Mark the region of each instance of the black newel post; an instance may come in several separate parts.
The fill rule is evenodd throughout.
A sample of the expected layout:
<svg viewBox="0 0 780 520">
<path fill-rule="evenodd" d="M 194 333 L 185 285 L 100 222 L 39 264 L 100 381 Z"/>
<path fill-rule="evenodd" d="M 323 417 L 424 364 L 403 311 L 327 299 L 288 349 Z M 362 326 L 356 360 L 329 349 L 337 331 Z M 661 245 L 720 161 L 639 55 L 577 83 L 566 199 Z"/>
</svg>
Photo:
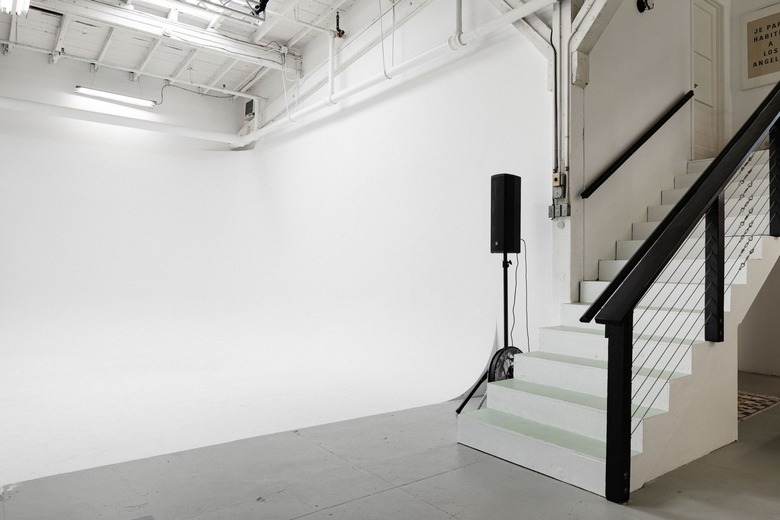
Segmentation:
<svg viewBox="0 0 780 520">
<path fill-rule="evenodd" d="M 711 206 L 706 214 L 705 243 L 705 303 L 704 307 L 705 325 L 705 340 L 713 342 L 722 342 L 724 338 L 724 291 L 725 263 L 725 221 L 724 192 L 721 192 L 718 198 Z"/>
<path fill-rule="evenodd" d="M 631 388 L 633 332 L 633 313 L 629 312 L 619 324 L 606 324 L 606 334 L 608 341 L 607 422 L 606 457 L 606 498 L 610 501 L 618 503 L 628 502 L 630 491 L 631 449 Z"/>
</svg>

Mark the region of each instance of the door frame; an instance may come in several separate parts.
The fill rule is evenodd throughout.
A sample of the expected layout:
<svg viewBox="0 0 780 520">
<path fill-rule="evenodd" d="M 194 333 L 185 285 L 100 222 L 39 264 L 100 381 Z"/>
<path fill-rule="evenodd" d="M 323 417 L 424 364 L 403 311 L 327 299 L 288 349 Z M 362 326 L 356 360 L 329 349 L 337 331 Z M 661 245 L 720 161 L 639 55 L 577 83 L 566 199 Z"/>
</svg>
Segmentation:
<svg viewBox="0 0 780 520">
<path fill-rule="evenodd" d="M 732 135 L 730 110 L 725 109 L 731 105 L 731 91 L 729 79 L 731 75 L 730 59 L 728 59 L 730 47 L 728 43 L 730 39 L 730 5 L 722 0 L 691 0 L 691 22 L 690 61 L 691 89 L 694 89 L 694 68 L 693 64 L 694 44 L 694 10 L 697 4 L 706 4 L 713 8 L 717 17 L 715 27 L 717 70 L 715 81 L 717 90 L 716 100 L 717 144 L 717 150 L 721 149 Z M 690 133 L 690 157 L 694 158 L 694 127 L 693 102 L 691 106 Z"/>
</svg>

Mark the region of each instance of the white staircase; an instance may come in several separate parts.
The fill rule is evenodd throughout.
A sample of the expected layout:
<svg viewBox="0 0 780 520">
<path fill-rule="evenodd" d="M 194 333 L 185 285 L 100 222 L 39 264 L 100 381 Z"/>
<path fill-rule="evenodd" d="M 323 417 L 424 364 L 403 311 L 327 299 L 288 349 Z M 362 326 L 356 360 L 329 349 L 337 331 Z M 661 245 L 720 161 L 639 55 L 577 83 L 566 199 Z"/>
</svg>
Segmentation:
<svg viewBox="0 0 780 520">
<path fill-rule="evenodd" d="M 741 245 L 727 246 L 726 272 L 733 268 L 734 282 L 726 294 L 726 339 L 722 344 L 703 341 L 701 261 L 695 254 L 695 240 L 687 241 L 670 274 L 663 275 L 635 311 L 633 406 L 636 418 L 633 423 L 631 491 L 640 488 L 644 483 L 737 439 L 736 393 L 737 353 L 737 327 L 780 254 L 778 239 L 758 237 L 746 267 L 739 269 Z M 581 281 L 580 303 L 563 305 L 561 326 L 540 329 L 537 349 L 515 357 L 514 379 L 488 384 L 486 407 L 459 415 L 458 442 L 604 496 L 605 476 L 607 360 L 607 342 L 602 325 L 579 323 L 579 318 L 710 162 L 698 161 L 689 164 L 688 173 L 675 177 L 675 189 L 662 191 L 662 204 L 648 208 L 648 222 L 632 224 L 632 240 L 617 241 L 615 259 L 599 261 L 599 281 Z M 672 313 L 651 317 L 641 311 L 651 302 L 676 302 Z M 734 183 L 727 191 L 727 209 L 743 202 L 735 200 L 742 188 Z M 758 221 L 765 225 L 768 206 L 758 201 Z M 649 338 L 639 337 L 645 329 L 658 348 L 638 348 Z M 753 181 L 762 194 L 766 182 L 765 178 Z M 695 297 L 675 301 L 684 292 Z M 693 234 L 700 237 L 704 230 L 701 224 Z M 665 348 L 673 346 L 693 343 L 689 348 Z M 766 161 L 755 155 L 755 162 Z"/>
</svg>

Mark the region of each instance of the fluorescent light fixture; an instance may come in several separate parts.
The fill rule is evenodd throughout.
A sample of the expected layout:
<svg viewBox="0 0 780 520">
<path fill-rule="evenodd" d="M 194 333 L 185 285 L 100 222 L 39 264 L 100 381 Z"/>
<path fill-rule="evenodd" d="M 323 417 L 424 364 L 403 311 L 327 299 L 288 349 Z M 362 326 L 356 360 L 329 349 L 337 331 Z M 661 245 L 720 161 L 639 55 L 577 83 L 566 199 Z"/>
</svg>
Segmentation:
<svg viewBox="0 0 780 520">
<path fill-rule="evenodd" d="M 13 14 L 20 16 L 24 16 L 28 12 L 30 5 L 30 0 L 0 0 L 0 13 L 4 13 Z"/>
<path fill-rule="evenodd" d="M 74 91 L 78 94 L 124 104 L 146 108 L 154 108 L 157 104 L 155 101 L 112 93 L 81 86 L 76 86 Z"/>
</svg>

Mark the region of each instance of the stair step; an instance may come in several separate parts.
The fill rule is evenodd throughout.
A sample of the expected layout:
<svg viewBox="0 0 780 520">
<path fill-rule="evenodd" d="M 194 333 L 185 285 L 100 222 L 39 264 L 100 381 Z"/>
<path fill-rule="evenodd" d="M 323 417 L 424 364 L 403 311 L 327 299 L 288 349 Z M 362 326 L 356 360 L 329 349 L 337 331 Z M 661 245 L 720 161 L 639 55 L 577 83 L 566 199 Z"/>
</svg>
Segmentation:
<svg viewBox="0 0 780 520">
<path fill-rule="evenodd" d="M 657 278 L 657 282 L 684 283 L 694 283 L 703 281 L 704 265 L 704 260 L 700 258 L 693 259 L 675 259 L 671 261 L 664 272 Z M 599 260 L 598 277 L 600 281 L 612 281 L 626 264 L 628 260 Z M 725 261 L 725 271 L 727 280 L 732 280 L 732 283 L 742 284 L 746 283 L 746 269 L 740 269 L 741 260 L 730 259 Z"/>
<path fill-rule="evenodd" d="M 458 417 L 458 442 L 478 450 L 486 452 L 503 459 L 600 495 L 604 496 L 605 460 L 606 446 L 604 442 L 508 414 L 489 409 L 483 409 L 462 413 Z"/>
<path fill-rule="evenodd" d="M 703 301 L 704 287 L 701 283 L 677 284 L 673 283 L 656 283 L 650 288 L 645 296 L 640 302 L 638 308 L 659 308 L 666 302 L 678 302 L 675 306 L 681 309 L 690 310 L 702 307 L 699 303 Z M 582 281 L 580 285 L 580 303 L 587 304 L 592 304 L 610 283 L 605 281 Z M 730 311 L 730 287 L 725 294 L 725 310 Z"/>
<path fill-rule="evenodd" d="M 581 435 L 606 442 L 606 414 L 607 398 L 516 379 L 509 379 L 488 384 L 487 404 L 488 408 L 567 431 L 575 431 Z M 643 428 L 640 420 L 636 419 L 632 421 L 632 450 L 642 451 Z M 639 418 L 662 414 L 664 410 L 633 406 L 632 413 Z"/>
<path fill-rule="evenodd" d="M 730 237 L 725 241 L 726 251 L 726 258 L 731 259 L 737 258 L 746 254 L 742 250 L 747 243 L 754 249 L 749 258 L 756 259 L 762 258 L 762 241 L 753 239 L 752 243 L 745 239 L 740 240 L 739 237 Z M 702 258 L 704 253 L 704 247 L 703 236 L 699 236 L 688 239 L 682 246 L 674 258 Z M 629 260 L 644 242 L 644 240 L 623 240 L 616 243 L 616 260 Z"/>
<path fill-rule="evenodd" d="M 687 189 L 694 184 L 701 174 L 701 172 L 694 173 L 689 173 L 675 176 L 674 181 L 674 189 Z"/>
<path fill-rule="evenodd" d="M 746 185 L 738 192 L 746 194 L 742 198 L 737 197 L 727 199 L 725 203 L 725 210 L 726 214 L 736 217 L 740 212 L 741 208 L 743 212 L 752 208 L 755 214 L 766 214 L 769 210 L 769 201 L 768 190 L 761 191 L 760 184 L 757 183 L 750 187 Z M 674 204 L 660 204 L 662 205 L 649 206 L 647 212 L 647 222 L 661 222 L 674 207 Z M 758 181 L 765 182 L 768 187 L 768 181 Z M 732 191 L 732 195 L 736 194 Z"/>
<path fill-rule="evenodd" d="M 608 341 L 602 332 L 562 326 L 540 328 L 538 353 L 553 354 L 583 358 L 585 360 L 606 362 L 608 358 Z M 634 339 L 633 360 L 634 365 L 656 367 L 664 372 L 674 372 L 682 374 L 690 370 L 690 344 L 698 342 L 693 340 L 660 336 L 636 335 Z M 517 378 L 519 373 L 515 367 Z"/>
<path fill-rule="evenodd" d="M 672 205 L 676 204 L 685 193 L 688 189 L 672 189 L 670 190 L 662 190 L 661 195 L 661 203 L 665 205 Z"/>
<path fill-rule="evenodd" d="M 706 159 L 702 160 L 689 161 L 687 167 L 687 174 L 700 174 L 712 163 L 713 159 Z"/>
<path fill-rule="evenodd" d="M 685 304 L 696 303 L 685 301 L 692 295 L 686 294 L 678 301 L 671 299 L 664 301 L 665 305 L 655 309 L 637 308 L 634 312 L 634 330 L 645 335 L 673 335 L 680 338 L 691 339 L 702 338 L 704 322 L 703 307 L 703 299 L 697 309 L 685 309 Z M 561 308 L 562 314 L 562 326 L 587 329 L 604 333 L 605 327 L 594 320 L 588 323 L 583 323 L 579 321 L 581 317 L 589 308 L 589 304 L 578 303 L 574 304 L 563 304 Z M 671 331 L 665 334 L 661 331 Z"/>
<path fill-rule="evenodd" d="M 580 357 L 537 351 L 516 358 L 514 369 L 514 380 L 535 384 L 556 387 L 562 390 L 603 398 L 607 397 L 607 364 L 605 360 L 588 359 Z M 670 358 L 670 365 L 680 360 L 687 363 L 687 367 L 678 367 L 677 371 L 665 370 L 661 368 L 638 368 L 634 369 L 635 402 L 640 403 L 651 390 L 654 401 L 653 407 L 662 410 L 667 410 L 669 403 L 669 391 L 667 381 L 684 377 L 690 373 L 690 354 L 686 353 L 675 358 Z"/>
<path fill-rule="evenodd" d="M 740 217 L 730 216 L 725 219 L 726 236 L 742 236 L 746 231 L 748 226 L 750 226 L 751 233 L 757 235 L 766 233 L 768 229 L 769 218 L 767 213 L 756 212 L 755 216 Z M 654 229 L 658 226 L 659 222 L 639 222 L 632 224 L 632 240 L 644 240 L 648 238 Z M 701 221 L 691 233 L 690 237 L 697 237 L 703 235 L 704 231 L 704 225 Z"/>
</svg>

